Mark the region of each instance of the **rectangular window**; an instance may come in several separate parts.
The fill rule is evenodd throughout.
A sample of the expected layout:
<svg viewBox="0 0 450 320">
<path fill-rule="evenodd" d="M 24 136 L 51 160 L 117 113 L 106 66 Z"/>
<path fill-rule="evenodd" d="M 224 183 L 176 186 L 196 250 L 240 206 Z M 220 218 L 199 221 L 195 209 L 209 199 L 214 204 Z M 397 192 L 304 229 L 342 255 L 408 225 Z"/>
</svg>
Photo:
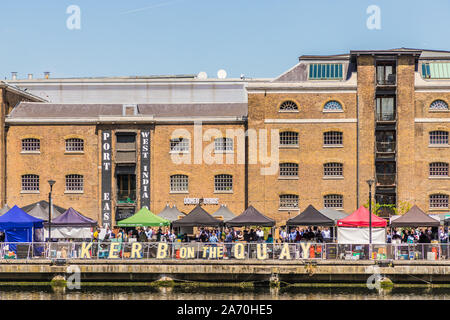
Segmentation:
<svg viewBox="0 0 450 320">
<path fill-rule="evenodd" d="M 394 121 L 396 118 L 395 97 L 378 97 L 376 100 L 377 116 L 377 120 L 380 121 Z"/>
<path fill-rule="evenodd" d="M 431 133 L 430 131 L 429 138 L 430 138 L 429 143 L 431 145 L 448 145 L 449 143 L 449 132 L 445 131 L 432 131 Z"/>
<path fill-rule="evenodd" d="M 174 175 L 170 177 L 170 191 L 173 192 L 188 192 L 188 176 L 184 175 Z"/>
<path fill-rule="evenodd" d="M 327 208 L 331 208 L 342 209 L 343 207 L 343 197 L 344 196 L 335 194 L 333 195 L 328 195 L 324 196 L 324 207 Z"/>
<path fill-rule="evenodd" d="M 342 177 L 343 175 L 343 164 L 341 163 L 325 163 L 324 166 L 324 176 L 327 177 Z"/>
<path fill-rule="evenodd" d="M 66 178 L 66 184 L 65 188 L 66 192 L 82 192 L 84 188 L 84 180 L 82 175 L 78 175 L 74 174 L 75 175 L 67 175 Z"/>
<path fill-rule="evenodd" d="M 28 175 L 23 175 L 22 178 L 22 191 L 39 191 L 39 176 L 37 175 L 30 174 Z"/>
<path fill-rule="evenodd" d="M 225 174 L 223 175 L 217 175 L 215 176 L 214 187 L 214 191 L 217 192 L 232 192 L 233 190 L 233 180 L 231 175 L 227 175 Z"/>
<path fill-rule="evenodd" d="M 343 137 L 342 132 L 332 131 L 330 132 L 325 132 L 324 135 L 324 146 L 342 146 L 343 144 Z"/>
<path fill-rule="evenodd" d="M 286 132 L 281 132 L 279 133 L 280 141 L 280 147 L 298 147 L 299 144 L 298 139 L 298 133 L 296 132 L 292 132 L 288 131 Z"/>
<path fill-rule="evenodd" d="M 444 194 L 435 194 L 430 196 L 430 208 L 441 209 L 448 209 L 449 205 L 449 196 Z"/>
<path fill-rule="evenodd" d="M 22 151 L 25 152 L 39 152 L 40 150 L 40 141 L 39 139 L 31 138 L 27 138 L 22 140 Z"/>
<path fill-rule="evenodd" d="M 298 195 L 293 195 L 287 194 L 289 195 L 280 195 L 280 209 L 298 209 L 299 207 L 299 200 Z"/>
<path fill-rule="evenodd" d="M 134 174 L 135 170 L 135 166 L 116 166 L 117 195 L 118 203 L 135 203 L 136 197 L 136 175 Z"/>
<path fill-rule="evenodd" d="M 71 138 L 66 140 L 66 151 L 69 152 L 83 152 L 84 150 L 84 140 L 76 138 Z"/>
<path fill-rule="evenodd" d="M 233 150 L 233 139 L 229 138 L 216 138 L 214 142 L 215 142 L 215 152 L 232 152 Z"/>
<path fill-rule="evenodd" d="M 313 63 L 309 65 L 309 79 L 314 80 L 339 80 L 343 78 L 343 65 L 336 63 Z"/>
<path fill-rule="evenodd" d="M 449 165 L 448 163 L 440 162 L 436 162 L 434 163 L 430 163 L 429 168 L 429 175 L 435 177 L 448 177 L 449 175 Z"/>
<path fill-rule="evenodd" d="M 189 139 L 181 138 L 177 138 L 175 139 L 171 139 L 170 142 L 170 151 L 173 152 L 189 152 Z"/>
<path fill-rule="evenodd" d="M 298 177 L 298 164 L 294 163 L 281 163 L 279 167 L 279 172 L 280 176 L 287 177 Z"/>
<path fill-rule="evenodd" d="M 430 79 L 450 79 L 450 63 L 446 62 L 432 62 L 428 63 L 422 63 L 422 74 L 423 78 Z"/>
</svg>

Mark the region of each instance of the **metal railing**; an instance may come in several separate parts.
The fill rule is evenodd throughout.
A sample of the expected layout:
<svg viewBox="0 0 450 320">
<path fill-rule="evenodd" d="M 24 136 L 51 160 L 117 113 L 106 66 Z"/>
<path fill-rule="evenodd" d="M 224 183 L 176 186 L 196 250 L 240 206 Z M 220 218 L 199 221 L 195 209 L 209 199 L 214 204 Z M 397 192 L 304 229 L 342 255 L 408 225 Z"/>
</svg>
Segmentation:
<svg viewBox="0 0 450 320">
<path fill-rule="evenodd" d="M 395 121 L 396 119 L 396 114 L 392 112 L 377 112 L 377 121 Z"/>
<path fill-rule="evenodd" d="M 1 259 L 113 259 L 117 260 L 140 259 L 185 260 L 201 259 L 206 260 L 226 260 L 230 259 L 243 260 L 255 259 L 264 260 L 299 260 L 304 259 L 327 260 L 450 260 L 450 244 L 444 243 L 409 244 L 405 243 L 397 244 L 363 244 L 317 243 L 304 242 L 294 243 L 249 243 L 243 242 L 221 243 L 209 243 L 193 242 L 189 243 L 177 242 L 139 242 L 135 244 L 130 242 L 69 242 L 48 243 L 0 243 L 0 249 Z"/>
<path fill-rule="evenodd" d="M 383 174 L 377 173 L 376 176 L 376 181 L 377 185 L 386 186 L 390 186 L 395 185 L 396 181 L 396 175 L 395 173 Z"/>
<path fill-rule="evenodd" d="M 396 143 L 394 142 L 376 142 L 376 148 L 377 152 L 395 152 L 396 148 Z"/>
</svg>

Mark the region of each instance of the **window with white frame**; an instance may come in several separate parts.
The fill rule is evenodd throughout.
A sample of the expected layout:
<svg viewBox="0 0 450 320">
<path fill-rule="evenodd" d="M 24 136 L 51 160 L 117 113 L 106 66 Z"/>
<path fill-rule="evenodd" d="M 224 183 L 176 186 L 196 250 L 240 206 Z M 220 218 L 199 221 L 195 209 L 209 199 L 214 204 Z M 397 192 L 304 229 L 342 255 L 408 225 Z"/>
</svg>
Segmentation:
<svg viewBox="0 0 450 320">
<path fill-rule="evenodd" d="M 186 175 L 176 174 L 178 175 L 172 175 L 170 178 L 170 191 L 173 192 L 188 192 L 188 176 Z"/>
<path fill-rule="evenodd" d="M 449 164 L 444 162 L 434 162 L 429 164 L 429 175 L 432 177 L 448 177 L 449 175 Z"/>
<path fill-rule="evenodd" d="M 21 180 L 22 191 L 31 192 L 35 191 L 39 191 L 39 177 L 38 175 L 30 174 L 25 174 L 27 175 L 22 175 Z"/>
<path fill-rule="evenodd" d="M 449 106 L 448 105 L 445 101 L 441 100 L 436 100 L 432 102 L 430 106 L 430 110 L 435 111 L 447 111 L 449 110 Z"/>
<path fill-rule="evenodd" d="M 286 101 L 285 101 L 280 105 L 280 109 L 278 110 L 286 112 L 298 111 L 298 106 L 294 101 L 288 100 Z"/>
<path fill-rule="evenodd" d="M 324 196 L 324 206 L 325 208 L 329 208 L 342 209 L 343 207 L 343 196 L 338 194 L 330 194 Z"/>
<path fill-rule="evenodd" d="M 443 194 L 431 194 L 429 198 L 429 207 L 433 209 L 448 209 L 449 207 L 449 195 Z"/>
<path fill-rule="evenodd" d="M 224 174 L 219 174 L 221 175 L 216 175 L 214 181 L 214 191 L 217 192 L 232 192 L 233 190 L 233 179 L 232 175 Z"/>
<path fill-rule="evenodd" d="M 231 138 L 217 138 L 214 140 L 215 152 L 232 152 L 233 150 L 233 139 Z"/>
<path fill-rule="evenodd" d="M 84 179 L 83 175 L 75 174 L 70 174 L 65 176 L 65 191 L 68 192 L 83 192 L 84 188 Z"/>
<path fill-rule="evenodd" d="M 436 130 L 438 131 L 431 131 L 429 134 L 429 144 L 432 145 L 448 145 L 449 143 L 449 132 L 447 131 L 442 131 Z"/>
<path fill-rule="evenodd" d="M 281 146 L 279 147 L 296 147 L 299 145 L 298 132 L 286 131 L 279 133 L 280 141 L 279 145 Z"/>
<path fill-rule="evenodd" d="M 65 140 L 65 147 L 67 152 L 84 152 L 84 140 L 79 138 L 70 138 Z"/>
<path fill-rule="evenodd" d="M 338 163 L 332 162 L 330 163 L 326 163 L 323 165 L 324 171 L 324 176 L 327 177 L 342 177 L 343 175 L 343 165 L 342 163 Z"/>
<path fill-rule="evenodd" d="M 283 177 L 298 177 L 298 171 L 299 165 L 296 163 L 280 163 L 279 168 L 279 175 Z"/>
<path fill-rule="evenodd" d="M 183 138 L 176 138 L 170 140 L 170 151 L 173 152 L 189 152 L 189 139 Z"/>
<path fill-rule="evenodd" d="M 40 140 L 35 138 L 24 138 L 26 139 L 22 139 L 22 152 L 39 152 L 40 150 Z"/>
<path fill-rule="evenodd" d="M 332 101 L 328 101 L 324 106 L 323 111 L 328 112 L 332 112 L 343 111 L 342 105 L 337 101 L 333 100 Z"/>
<path fill-rule="evenodd" d="M 324 132 L 323 139 L 324 137 L 324 146 L 342 146 L 343 144 L 343 136 L 342 132 L 334 131 L 330 131 L 328 132 Z"/>
<path fill-rule="evenodd" d="M 285 195 L 280 195 L 279 201 L 280 200 L 279 204 L 279 208 L 282 209 L 298 209 L 299 207 L 299 199 L 298 195 L 290 194 L 283 194 Z"/>
</svg>

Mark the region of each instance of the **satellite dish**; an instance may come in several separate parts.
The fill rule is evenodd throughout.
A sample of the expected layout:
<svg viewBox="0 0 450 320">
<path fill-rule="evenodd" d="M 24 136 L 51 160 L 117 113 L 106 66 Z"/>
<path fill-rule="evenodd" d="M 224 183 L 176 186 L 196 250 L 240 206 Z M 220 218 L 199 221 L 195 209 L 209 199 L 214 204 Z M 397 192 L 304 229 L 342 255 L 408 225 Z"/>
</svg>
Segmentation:
<svg viewBox="0 0 450 320">
<path fill-rule="evenodd" d="M 203 72 L 199 72 L 197 76 L 197 78 L 203 80 L 207 79 L 207 73 L 202 71 Z"/>
<path fill-rule="evenodd" d="M 225 70 L 224 69 L 220 69 L 219 71 L 218 69 L 217 76 L 220 79 L 225 79 L 227 76 L 227 74 Z"/>
</svg>

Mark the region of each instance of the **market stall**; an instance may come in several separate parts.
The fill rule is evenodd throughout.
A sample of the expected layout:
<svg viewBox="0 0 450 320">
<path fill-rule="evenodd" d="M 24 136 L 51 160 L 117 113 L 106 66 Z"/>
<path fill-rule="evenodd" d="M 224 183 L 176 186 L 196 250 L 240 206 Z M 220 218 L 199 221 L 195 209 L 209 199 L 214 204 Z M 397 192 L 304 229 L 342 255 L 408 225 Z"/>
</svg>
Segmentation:
<svg viewBox="0 0 450 320">
<path fill-rule="evenodd" d="M 31 215 L 36 218 L 43 219 L 41 220 L 48 221 L 49 219 L 49 208 L 44 209 L 42 205 L 40 203 L 36 203 L 29 211 L 25 211 L 30 215 Z M 57 210 L 54 207 L 52 211 L 51 218 L 52 221 L 60 216 L 61 216 L 62 213 L 61 213 Z"/>
<path fill-rule="evenodd" d="M 230 211 L 226 205 L 222 204 L 219 209 L 212 214 L 215 217 L 222 220 L 222 221 L 226 222 L 236 217 L 236 215 Z"/>
<path fill-rule="evenodd" d="M 181 218 L 185 216 L 185 214 L 181 212 L 177 209 L 176 205 L 173 205 L 173 207 L 170 207 L 169 204 L 166 204 L 165 208 L 157 215 L 162 218 L 171 222 L 172 222 Z"/>
<path fill-rule="evenodd" d="M 231 227 L 259 226 L 260 227 L 271 227 L 275 226 L 276 222 L 272 219 L 265 216 L 252 206 L 249 206 L 243 213 L 236 217 L 226 222 L 225 225 Z"/>
<path fill-rule="evenodd" d="M 48 213 L 48 210 L 49 204 L 46 200 L 42 200 L 37 202 L 21 207 L 21 209 L 28 213 L 31 210 L 38 205 L 45 211 Z M 52 204 L 53 208 L 52 218 L 53 220 L 53 215 L 58 215 L 58 216 L 65 212 L 67 209 L 61 207 L 54 204 Z M 47 218 L 43 220 L 48 220 L 48 215 L 47 213 Z"/>
<path fill-rule="evenodd" d="M 97 227 L 97 221 L 91 219 L 83 215 L 72 208 L 68 208 L 65 212 L 54 219 L 53 218 L 50 225 L 48 222 L 44 223 L 44 234 L 47 239 L 49 235 L 49 225 L 51 229 L 51 239 L 91 239 L 92 232 L 92 228 Z"/>
<path fill-rule="evenodd" d="M 305 210 L 296 216 L 286 221 L 286 224 L 288 228 L 295 226 L 326 226 L 331 227 L 335 225 L 335 222 L 320 212 L 313 206 L 309 205 Z"/>
<path fill-rule="evenodd" d="M 35 242 L 35 230 L 43 227 L 43 220 L 34 217 L 28 214 L 17 206 L 15 206 L 4 214 L 0 216 L 0 231 L 5 232 L 5 242 L 13 242 L 17 243 L 24 242 Z M 6 251 L 17 253 L 18 249 L 19 249 L 16 244 L 9 244 L 9 248 L 2 248 Z"/>
<path fill-rule="evenodd" d="M 168 226 L 170 225 L 170 221 L 163 218 L 151 212 L 148 208 L 144 206 L 140 210 L 130 217 L 126 219 L 120 221 L 116 224 L 120 227 L 146 227 L 150 226 L 153 227 Z"/>
<path fill-rule="evenodd" d="M 211 215 L 207 212 L 198 204 L 192 211 L 182 218 L 172 222 L 172 227 L 219 227 L 223 226 L 223 222 L 221 220 L 217 219 Z"/>
</svg>

